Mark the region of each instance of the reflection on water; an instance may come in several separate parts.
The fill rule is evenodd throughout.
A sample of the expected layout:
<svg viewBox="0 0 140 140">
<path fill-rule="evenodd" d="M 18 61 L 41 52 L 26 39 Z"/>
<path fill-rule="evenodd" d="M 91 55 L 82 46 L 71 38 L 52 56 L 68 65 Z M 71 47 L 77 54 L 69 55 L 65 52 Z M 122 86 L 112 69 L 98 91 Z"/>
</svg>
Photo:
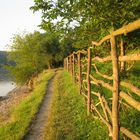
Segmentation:
<svg viewBox="0 0 140 140">
<path fill-rule="evenodd" d="M 15 88 L 16 87 L 15 83 L 14 85 L 12 81 L 0 81 L 0 96 L 4 96 L 8 94 L 8 92 L 9 92 Z"/>
</svg>

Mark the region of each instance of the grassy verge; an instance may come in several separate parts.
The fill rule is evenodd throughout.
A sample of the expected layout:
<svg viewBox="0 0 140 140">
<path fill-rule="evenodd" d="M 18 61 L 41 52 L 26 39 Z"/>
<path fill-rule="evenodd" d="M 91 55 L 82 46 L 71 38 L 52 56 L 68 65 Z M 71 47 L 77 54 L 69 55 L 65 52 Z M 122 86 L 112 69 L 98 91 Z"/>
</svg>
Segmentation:
<svg viewBox="0 0 140 140">
<path fill-rule="evenodd" d="M 140 133 L 140 112 L 134 108 L 130 106 L 131 107 L 125 106 L 128 104 L 125 100 L 120 98 L 122 102 L 120 105 L 119 115 L 120 119 L 120 124 L 122 127 L 129 128 L 127 129 L 135 134 L 139 135 Z M 130 83 L 139 88 L 140 88 L 140 78 L 139 74 L 140 68 L 140 62 L 135 62 L 133 66 L 130 70 L 125 72 L 125 73 L 120 74 L 120 81 L 124 81 Z M 112 105 L 112 100 L 109 99 L 112 98 L 112 93 L 111 91 L 107 89 L 102 86 L 98 85 L 91 85 L 92 91 L 98 92 L 105 97 L 108 102 L 108 104 L 110 107 L 111 109 Z M 108 75 L 112 75 L 111 64 L 111 62 L 102 63 L 96 62 L 95 62 L 97 66 L 99 71 L 104 74 Z M 126 93 L 134 99 L 140 102 L 140 97 L 135 94 L 128 88 L 121 86 L 120 89 L 120 91 L 124 91 Z M 92 69 L 92 75 L 97 79 L 102 80 L 107 83 L 113 86 L 113 84 L 111 80 L 108 80 L 104 78 L 96 73 L 95 69 Z M 94 100 L 95 105 L 98 101 L 99 103 L 99 99 L 92 95 L 92 99 L 94 99 Z M 100 111 L 101 114 L 104 115 L 103 110 L 98 107 L 97 107 Z M 126 63 L 126 67 L 127 66 L 128 64 Z M 126 104 L 123 104 L 124 103 Z M 121 138 L 122 140 L 122 137 Z"/>
<path fill-rule="evenodd" d="M 30 94 L 30 95 L 25 98 L 22 102 L 12 109 L 10 119 L 11 117 L 10 122 L 7 123 L 1 126 L 0 127 L 0 140 L 17 140 L 21 139 L 26 132 L 29 125 L 35 114 L 38 110 L 40 104 L 46 91 L 46 83 L 47 85 L 50 78 L 54 75 L 54 71 L 47 71 L 40 74 L 40 75 L 36 83 L 35 89 Z"/>
<path fill-rule="evenodd" d="M 75 87 L 70 76 L 67 72 L 61 71 L 57 76 L 54 84 L 55 92 L 54 94 L 52 107 L 49 119 L 48 126 L 47 124 L 45 139 L 48 140 L 109 140 L 108 133 L 107 129 L 105 125 L 100 123 L 98 120 L 94 120 L 92 116 L 87 116 L 86 113 L 87 113 L 84 99 L 78 93 L 77 87 Z"/>
</svg>

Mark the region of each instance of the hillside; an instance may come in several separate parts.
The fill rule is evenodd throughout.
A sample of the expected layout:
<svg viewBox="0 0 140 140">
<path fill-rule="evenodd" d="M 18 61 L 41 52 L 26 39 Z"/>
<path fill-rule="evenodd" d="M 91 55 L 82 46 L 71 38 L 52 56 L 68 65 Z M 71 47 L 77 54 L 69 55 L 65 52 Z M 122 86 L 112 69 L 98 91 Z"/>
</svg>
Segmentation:
<svg viewBox="0 0 140 140">
<path fill-rule="evenodd" d="M 5 51 L 0 51 L 0 66 L 1 66 L 7 63 L 7 52 Z"/>
<path fill-rule="evenodd" d="M 3 68 L 5 67 L 2 67 L 8 63 L 7 58 L 7 52 L 5 51 L 0 51 L 0 79 L 7 79 L 7 77 L 8 71 Z"/>
</svg>

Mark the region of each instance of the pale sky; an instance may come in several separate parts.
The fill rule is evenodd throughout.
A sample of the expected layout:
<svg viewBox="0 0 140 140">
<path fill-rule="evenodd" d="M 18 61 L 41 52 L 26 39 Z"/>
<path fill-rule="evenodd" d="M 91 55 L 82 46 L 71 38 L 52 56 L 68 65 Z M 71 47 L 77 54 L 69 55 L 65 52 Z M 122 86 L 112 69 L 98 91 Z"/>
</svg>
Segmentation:
<svg viewBox="0 0 140 140">
<path fill-rule="evenodd" d="M 33 13 L 29 8 L 31 5 L 32 7 L 34 3 L 33 0 L 0 0 L 0 50 L 5 50 L 9 49 L 5 46 L 8 44 L 10 44 L 10 41 L 14 34 L 20 33 L 24 31 L 31 32 L 32 32 L 35 30 L 39 30 L 39 27 L 37 27 L 41 22 L 41 13 L 37 12 L 33 14 Z"/>
</svg>

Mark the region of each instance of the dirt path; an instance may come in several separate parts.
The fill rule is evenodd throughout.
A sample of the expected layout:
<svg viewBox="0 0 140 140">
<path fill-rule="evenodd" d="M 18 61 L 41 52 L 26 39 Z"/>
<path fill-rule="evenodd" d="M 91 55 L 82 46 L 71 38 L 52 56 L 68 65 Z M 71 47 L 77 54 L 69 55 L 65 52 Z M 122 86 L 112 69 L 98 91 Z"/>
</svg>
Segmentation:
<svg viewBox="0 0 140 140">
<path fill-rule="evenodd" d="M 46 126 L 49 114 L 52 101 L 53 89 L 53 83 L 55 75 L 49 82 L 47 89 L 46 94 L 43 101 L 41 106 L 36 116 L 34 121 L 31 124 L 30 128 L 28 132 L 24 137 L 22 140 L 43 140 L 43 135 L 46 128 Z"/>
</svg>

